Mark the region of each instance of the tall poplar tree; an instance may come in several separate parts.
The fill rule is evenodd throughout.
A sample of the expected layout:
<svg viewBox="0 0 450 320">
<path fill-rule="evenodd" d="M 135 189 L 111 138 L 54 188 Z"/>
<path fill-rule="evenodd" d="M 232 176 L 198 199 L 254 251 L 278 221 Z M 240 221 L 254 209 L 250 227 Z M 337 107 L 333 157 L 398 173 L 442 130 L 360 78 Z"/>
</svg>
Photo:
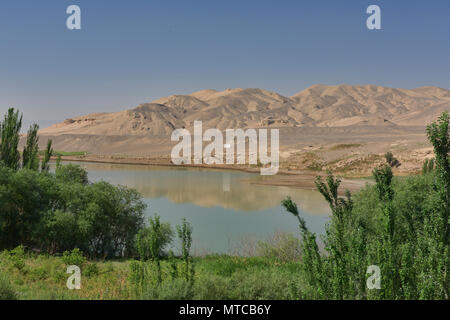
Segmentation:
<svg viewBox="0 0 450 320">
<path fill-rule="evenodd" d="M 24 148 L 22 156 L 22 164 L 23 168 L 34 170 L 38 170 L 39 166 L 39 162 L 38 153 L 39 151 L 38 146 L 39 138 L 37 134 L 39 127 L 37 124 L 33 124 L 29 129 L 27 134 L 27 138 L 26 145 Z"/>
<path fill-rule="evenodd" d="M 4 122 L 0 122 L 0 161 L 6 166 L 14 170 L 18 170 L 20 165 L 20 154 L 18 150 L 18 146 L 20 138 L 20 132 L 22 124 L 22 115 L 19 116 L 19 112 L 14 110 L 14 108 L 10 108 L 4 118 Z"/>
</svg>

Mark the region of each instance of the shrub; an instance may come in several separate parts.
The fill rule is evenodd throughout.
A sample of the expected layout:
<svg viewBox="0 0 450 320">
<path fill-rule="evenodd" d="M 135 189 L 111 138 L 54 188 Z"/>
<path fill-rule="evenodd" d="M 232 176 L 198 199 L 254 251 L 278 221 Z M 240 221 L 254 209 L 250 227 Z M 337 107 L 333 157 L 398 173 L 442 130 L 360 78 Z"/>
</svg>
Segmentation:
<svg viewBox="0 0 450 320">
<path fill-rule="evenodd" d="M 160 261 L 164 248 L 172 241 L 173 233 L 171 228 L 169 224 L 161 224 L 159 215 L 155 215 L 155 218 L 149 218 L 149 227 L 140 230 L 137 236 L 136 241 L 136 246 L 141 260 L 145 261 L 149 259 L 155 262 L 157 267 L 157 277 L 159 284 L 162 280 L 162 277 Z"/>
<path fill-rule="evenodd" d="M 388 151 L 385 155 L 386 162 L 392 167 L 398 167 L 400 166 L 400 162 L 393 156 L 392 152 Z"/>
<path fill-rule="evenodd" d="M 130 264 L 130 268 L 129 272 L 128 279 L 132 285 L 137 295 L 141 294 L 144 289 L 146 288 L 148 279 L 148 273 L 147 266 L 145 262 L 139 261 L 132 261 Z"/>
<path fill-rule="evenodd" d="M 44 280 L 50 277 L 50 273 L 48 269 L 45 267 L 39 267 L 31 269 L 30 274 L 31 278 L 35 280 Z"/>
<path fill-rule="evenodd" d="M 206 275 L 201 277 L 196 281 L 194 291 L 195 289 L 195 299 L 206 300 L 230 300 L 233 296 L 232 292 L 230 292 L 231 282 L 229 278 L 226 278 L 215 275 Z"/>
<path fill-rule="evenodd" d="M 5 275 L 0 273 L 0 300 L 17 300 L 18 296 L 16 292 L 13 287 L 12 287 L 8 277 Z"/>
<path fill-rule="evenodd" d="M 48 252 L 52 254 L 69 250 L 81 244 L 80 238 L 79 225 L 76 216 L 72 213 L 59 210 L 51 210 L 42 214 L 42 218 L 38 232 L 41 240 L 41 244 Z"/>
<path fill-rule="evenodd" d="M 172 242 L 174 234 L 172 229 L 169 223 L 161 223 L 159 215 L 155 215 L 152 219 L 152 217 L 149 218 L 149 226 L 144 228 L 139 231 L 136 237 L 136 247 L 139 257 L 142 261 L 151 260 L 155 259 L 160 258 L 164 255 L 164 251 L 167 246 Z"/>
<path fill-rule="evenodd" d="M 275 268 L 262 269 L 258 268 L 247 270 L 242 269 L 234 273 L 229 277 L 223 277 L 215 275 L 203 274 L 196 281 L 193 287 L 194 291 L 193 299 L 208 300 L 268 300 L 297 299 L 302 295 L 300 288 L 303 286 L 298 278 L 298 274 L 293 274 L 288 271 Z"/>
<path fill-rule="evenodd" d="M 174 280 L 162 282 L 162 283 L 156 286 L 151 286 L 145 290 L 141 298 L 149 300 L 189 300 L 193 299 L 193 290 L 191 285 L 187 282 L 180 278 Z"/>
<path fill-rule="evenodd" d="M 275 259 L 281 262 L 299 261 L 301 256 L 301 240 L 296 237 L 291 233 L 279 232 L 267 240 L 258 242 L 257 255 L 261 255 L 270 259 Z"/>
<path fill-rule="evenodd" d="M 59 283 L 64 283 L 67 279 L 67 275 L 65 271 L 65 270 L 56 269 L 51 272 L 51 279 L 56 282 Z"/>
<path fill-rule="evenodd" d="M 422 169 L 422 174 L 425 174 L 433 172 L 434 168 L 434 159 L 426 159 L 424 162 Z"/>
<path fill-rule="evenodd" d="M 225 277 L 231 277 L 233 273 L 243 269 L 247 269 L 248 265 L 242 263 L 240 258 L 230 256 L 226 255 L 213 255 L 204 260 L 203 262 L 206 266 L 209 272 L 215 275 Z"/>
<path fill-rule="evenodd" d="M 186 281 L 193 281 L 194 277 L 193 276 L 195 272 L 194 265 L 191 261 L 190 251 L 192 243 L 192 227 L 184 217 L 181 225 L 177 227 L 177 233 L 181 243 L 182 253 L 182 258 L 185 264 L 185 277 Z"/>
<path fill-rule="evenodd" d="M 69 184 L 77 184 L 88 185 L 88 172 L 79 166 L 71 164 L 67 165 L 61 165 L 57 166 L 55 174 L 56 179 L 62 182 Z"/>
<path fill-rule="evenodd" d="M 285 300 L 294 298 L 289 290 L 292 277 L 284 274 L 277 269 L 267 270 L 258 270 L 254 272 L 240 272 L 233 275 L 230 282 L 231 299 L 246 300 Z"/>
<path fill-rule="evenodd" d="M 71 251 L 65 251 L 63 254 L 62 259 L 65 264 L 69 266 L 71 265 L 75 265 L 81 268 L 85 263 L 86 262 L 86 258 L 84 257 L 82 252 L 77 248 L 76 248 Z"/>
<path fill-rule="evenodd" d="M 405 179 L 394 179 L 391 166 L 385 165 L 372 171 L 377 184 L 365 188 L 354 199 L 348 191 L 345 197 L 340 196 L 338 191 L 340 180 L 329 174 L 325 184 L 319 177 L 316 182 L 318 189 L 330 205 L 332 216 L 324 237 L 325 247 L 325 255 L 318 250 L 315 234 L 309 231 L 303 218 L 299 216 L 297 205 L 289 198 L 281 202 L 287 211 L 293 214 L 299 222 L 302 235 L 302 269 L 309 287 L 307 291 L 308 297 L 326 299 L 448 299 L 449 277 L 450 238 L 449 233 L 450 167 L 449 155 L 450 151 L 449 124 L 450 116 L 445 112 L 438 120 L 427 127 L 428 138 L 434 147 L 436 167 L 432 174 L 409 177 Z M 366 270 L 369 265 L 377 265 L 381 269 L 382 283 L 379 290 L 369 290 L 366 285 Z M 387 154 L 387 161 L 391 160 L 391 154 Z"/>
<path fill-rule="evenodd" d="M 99 269 L 97 264 L 95 263 L 89 263 L 85 265 L 82 271 L 82 274 L 88 277 L 93 277 L 98 275 L 99 273 Z"/>
<path fill-rule="evenodd" d="M 134 251 L 134 244 L 136 235 L 143 225 L 143 214 L 146 206 L 143 202 L 140 194 L 135 190 L 120 186 L 115 186 L 105 182 L 99 182 L 85 187 L 81 195 L 82 206 L 80 211 L 78 202 L 72 203 L 73 211 L 78 213 L 80 232 L 83 238 L 87 240 L 83 245 L 88 255 L 93 257 L 108 258 L 130 256 Z"/>
<path fill-rule="evenodd" d="M 25 253 L 24 248 L 23 246 L 19 246 L 14 249 L 10 251 L 10 259 L 12 263 L 13 267 L 14 267 L 20 271 L 22 272 L 24 270 L 25 266 Z"/>
<path fill-rule="evenodd" d="M 20 154 L 17 150 L 22 119 L 14 109 L 9 109 L 4 121 L 0 121 L 0 209 L 0 249 L 9 249 L 22 245 L 31 248 L 37 248 L 52 254 L 59 253 L 78 247 L 89 256 L 97 258 L 108 258 L 134 255 L 134 243 L 136 235 L 143 225 L 143 213 L 146 207 L 137 191 L 121 186 L 114 186 L 105 182 L 89 184 L 87 172 L 79 166 L 70 164 L 62 166 L 58 160 L 55 174 L 48 174 L 48 162 L 52 149 L 52 144 L 48 141 L 40 173 L 37 155 L 37 126 L 31 126 L 24 154 L 24 168 L 20 169 Z"/>
<path fill-rule="evenodd" d="M 105 266 L 104 272 L 109 273 L 114 272 L 114 266 L 111 262 L 107 262 L 106 261 Z"/>
<path fill-rule="evenodd" d="M 57 187 L 54 180 L 51 176 L 36 171 L 24 169 L 15 172 L 0 166 L 0 206 L 2 210 L 0 217 L 0 247 L 10 249 L 20 245 L 25 245 L 30 247 L 35 245 L 37 238 L 40 238 L 37 233 L 43 212 L 47 210 L 54 204 L 57 197 Z"/>
</svg>

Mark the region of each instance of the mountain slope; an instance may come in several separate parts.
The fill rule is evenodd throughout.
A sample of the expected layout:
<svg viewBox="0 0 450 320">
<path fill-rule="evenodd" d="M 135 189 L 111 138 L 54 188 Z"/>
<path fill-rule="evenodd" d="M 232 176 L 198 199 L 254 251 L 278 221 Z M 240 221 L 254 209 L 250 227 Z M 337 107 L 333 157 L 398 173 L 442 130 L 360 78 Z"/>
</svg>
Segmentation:
<svg viewBox="0 0 450 320">
<path fill-rule="evenodd" d="M 71 145 L 82 147 L 87 151 L 93 150 L 105 152 L 111 149 L 118 153 L 125 149 L 113 145 L 112 141 L 121 141 L 120 145 L 125 148 L 129 139 L 135 150 L 139 149 L 138 141 L 146 145 L 152 145 L 153 141 L 170 140 L 170 136 L 174 129 L 185 128 L 191 130 L 195 120 L 203 120 L 203 129 L 210 128 L 226 129 L 241 128 L 280 128 L 286 132 L 283 128 L 349 128 L 348 132 L 357 132 L 356 128 L 380 128 L 380 132 L 391 130 L 398 132 L 409 126 L 424 126 L 439 115 L 443 111 L 450 110 L 450 90 L 434 87 L 424 87 L 408 90 L 369 85 L 361 86 L 338 85 L 334 86 L 314 85 L 290 97 L 286 97 L 271 91 L 260 89 L 229 89 L 222 91 L 204 90 L 185 95 L 174 95 L 156 100 L 150 103 L 144 103 L 133 109 L 110 113 L 98 113 L 69 119 L 40 131 L 40 135 L 52 137 L 57 141 L 64 141 L 64 149 L 72 149 Z M 115 137 L 110 139 L 102 145 L 102 137 Z"/>
</svg>

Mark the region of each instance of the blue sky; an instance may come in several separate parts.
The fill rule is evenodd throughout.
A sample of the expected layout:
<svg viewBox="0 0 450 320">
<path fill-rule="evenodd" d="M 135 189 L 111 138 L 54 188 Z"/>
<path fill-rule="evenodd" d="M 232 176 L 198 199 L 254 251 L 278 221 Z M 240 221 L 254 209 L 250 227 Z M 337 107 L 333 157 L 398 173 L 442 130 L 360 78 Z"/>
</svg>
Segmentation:
<svg viewBox="0 0 450 320">
<path fill-rule="evenodd" d="M 23 111 L 27 123 L 33 121 L 45 126 L 69 117 L 95 112 L 123 110 L 174 93 L 182 94 L 208 88 L 220 90 L 237 87 L 257 87 L 276 91 L 285 95 L 292 95 L 313 84 L 372 84 L 396 87 L 411 88 L 426 85 L 434 85 L 450 89 L 450 0 L 417 1 L 409 0 L 384 1 L 346 0 L 271 1 L 261 0 L 179 0 L 175 1 L 127 0 L 2 0 L 0 4 L 0 111 L 2 115 L 8 107 L 13 106 Z M 382 12 L 382 31 L 369 31 L 366 27 L 366 8 L 371 4 L 380 5 Z M 66 8 L 72 4 L 80 5 L 82 12 L 82 31 L 69 31 L 66 27 Z"/>
</svg>

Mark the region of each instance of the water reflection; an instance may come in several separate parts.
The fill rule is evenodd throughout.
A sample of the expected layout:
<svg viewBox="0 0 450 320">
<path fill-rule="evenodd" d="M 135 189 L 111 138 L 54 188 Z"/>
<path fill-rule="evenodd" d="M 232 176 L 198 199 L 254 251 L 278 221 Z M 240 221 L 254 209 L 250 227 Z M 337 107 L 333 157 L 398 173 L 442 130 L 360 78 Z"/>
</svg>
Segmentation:
<svg viewBox="0 0 450 320">
<path fill-rule="evenodd" d="M 90 182 L 104 180 L 117 185 L 124 185 L 137 189 L 143 196 L 148 206 L 147 215 L 159 214 L 162 220 L 170 222 L 173 226 L 180 223 L 185 216 L 194 228 L 193 245 L 196 252 L 228 252 L 231 246 L 242 238 L 250 237 L 260 239 L 266 238 L 278 231 L 298 232 L 298 226 L 295 219 L 284 211 L 280 204 L 281 200 L 289 196 L 298 204 L 302 215 L 313 232 L 323 233 L 325 224 L 329 218 L 329 207 L 317 191 L 297 189 L 285 187 L 253 184 L 259 179 L 271 179 L 252 173 L 196 168 L 92 163 L 76 163 L 88 170 Z"/>
<path fill-rule="evenodd" d="M 151 198 L 165 197 L 174 203 L 181 204 L 191 203 L 203 207 L 220 207 L 240 211 L 252 211 L 263 210 L 276 207 L 287 196 L 291 196 L 300 206 L 303 210 L 316 215 L 329 215 L 329 207 L 318 192 L 311 190 L 305 190 L 286 187 L 251 184 L 249 182 L 267 178 L 257 174 L 234 171 L 212 170 L 193 168 L 181 168 L 114 164 L 82 163 L 83 167 L 90 172 L 90 179 L 105 179 L 112 183 L 126 185 L 137 189 L 144 197 Z"/>
</svg>

